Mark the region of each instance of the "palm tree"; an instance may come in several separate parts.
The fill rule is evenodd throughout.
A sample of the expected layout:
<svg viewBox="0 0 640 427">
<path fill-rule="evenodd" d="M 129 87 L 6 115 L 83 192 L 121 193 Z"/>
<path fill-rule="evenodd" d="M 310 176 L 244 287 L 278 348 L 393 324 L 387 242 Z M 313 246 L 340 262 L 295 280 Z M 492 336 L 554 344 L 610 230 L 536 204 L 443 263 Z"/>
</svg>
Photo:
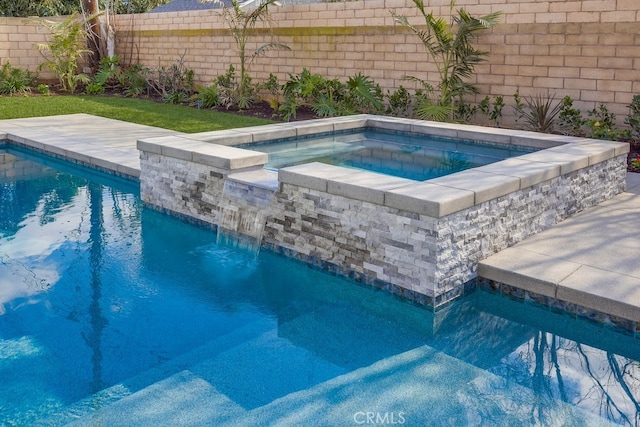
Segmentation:
<svg viewBox="0 0 640 427">
<path fill-rule="evenodd" d="M 432 12 L 426 13 L 423 0 L 413 0 L 425 20 L 426 28 L 418 27 L 410 24 L 406 16 L 400 16 L 392 12 L 395 21 L 404 26 L 419 37 L 436 66 L 440 81 L 438 85 L 439 97 L 428 96 L 421 99 L 416 109 L 418 116 L 422 118 L 442 121 L 453 118 L 454 105 L 457 100 L 462 100 L 465 95 L 471 93 L 477 93 L 477 87 L 465 81 L 473 74 L 475 65 L 483 61 L 489 53 L 475 48 L 472 44 L 477 38 L 479 32 L 492 28 L 498 23 L 501 13 L 497 12 L 478 18 L 473 17 L 463 9 L 459 9 L 456 16 L 454 12 L 455 0 L 451 0 L 450 6 L 451 16 L 449 22 L 442 18 L 435 18 Z M 407 78 L 421 82 L 428 92 L 433 95 L 433 87 L 419 78 L 407 75 Z"/>
<path fill-rule="evenodd" d="M 270 41 L 258 47 L 254 52 L 250 53 L 246 51 L 246 45 L 248 40 L 255 35 L 254 30 L 258 22 L 266 22 L 268 26 L 270 25 L 269 14 L 269 6 L 279 5 L 278 0 L 269 0 L 259 1 L 256 7 L 250 7 L 246 5 L 248 3 L 241 3 L 237 0 L 230 0 L 231 6 L 229 6 L 220 0 L 199 0 L 203 2 L 212 2 L 221 5 L 222 9 L 222 15 L 231 33 L 236 45 L 239 62 L 239 69 L 240 79 L 235 96 L 235 104 L 242 109 L 247 107 L 251 104 L 252 98 L 252 92 L 251 79 L 248 72 L 248 67 L 252 59 L 270 50 L 277 49 L 289 50 L 289 47 L 281 43 L 274 41 Z"/>
</svg>

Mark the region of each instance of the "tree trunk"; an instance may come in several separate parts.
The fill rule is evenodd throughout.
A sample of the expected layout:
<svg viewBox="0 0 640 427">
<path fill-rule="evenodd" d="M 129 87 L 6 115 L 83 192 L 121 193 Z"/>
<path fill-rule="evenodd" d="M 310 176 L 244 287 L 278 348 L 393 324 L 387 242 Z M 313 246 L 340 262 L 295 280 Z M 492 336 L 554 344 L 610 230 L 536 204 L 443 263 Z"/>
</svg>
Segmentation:
<svg viewBox="0 0 640 427">
<path fill-rule="evenodd" d="M 92 68 L 96 68 L 100 61 L 100 26 L 98 16 L 99 9 L 98 8 L 98 0 L 82 0 L 83 10 L 86 16 L 90 18 L 87 22 L 89 35 L 88 42 L 88 48 L 92 53 L 89 58 L 89 63 Z"/>
</svg>

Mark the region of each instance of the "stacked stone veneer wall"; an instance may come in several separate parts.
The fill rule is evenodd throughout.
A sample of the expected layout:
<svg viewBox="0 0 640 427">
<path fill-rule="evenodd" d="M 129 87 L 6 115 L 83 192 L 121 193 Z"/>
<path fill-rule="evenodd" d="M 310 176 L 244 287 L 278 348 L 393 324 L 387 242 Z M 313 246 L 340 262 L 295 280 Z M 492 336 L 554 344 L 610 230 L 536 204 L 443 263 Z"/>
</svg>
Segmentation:
<svg viewBox="0 0 640 427">
<path fill-rule="evenodd" d="M 636 0 L 458 0 L 456 5 L 477 16 L 501 10 L 504 14 L 501 24 L 479 40 L 479 47 L 491 53 L 487 62 L 478 66 L 474 82 L 478 84 L 481 97 L 504 95 L 509 105 L 517 88 L 524 95 L 543 94 L 570 95 L 584 112 L 602 101 L 616 114 L 625 115 L 633 95 L 640 93 L 640 8 Z M 252 62 L 250 73 L 255 82 L 264 81 L 272 72 L 283 82 L 290 74 L 298 74 L 305 68 L 329 78 L 346 78 L 361 72 L 372 77 L 385 90 L 393 91 L 401 85 L 411 87 L 412 83 L 402 79 L 403 75 L 414 75 L 436 85 L 438 81 L 435 70 L 418 39 L 393 21 L 390 10 L 408 16 L 415 25 L 423 22 L 411 0 L 369 0 L 288 5 L 271 9 L 275 37 L 290 47 L 291 51 L 271 51 Z M 182 56 L 186 66 L 194 70 L 198 83 L 205 84 L 226 71 L 230 64 L 237 65 L 235 46 L 219 14 L 211 10 L 114 16 L 113 20 L 117 33 L 117 54 L 127 63 L 140 63 L 152 67 L 173 64 Z M 43 30 L 28 20 L 13 18 L 0 18 L 0 57 L 34 70 L 42 59 L 33 44 L 43 40 Z M 437 16 L 448 17 L 450 0 L 428 0 L 425 7 Z M 247 45 L 249 52 L 265 42 L 266 34 L 262 31 Z"/>
<path fill-rule="evenodd" d="M 465 284 L 477 276 L 477 262 L 585 209 L 608 199 L 624 190 L 626 156 L 619 157 L 575 171 L 479 204 L 467 209 L 439 218 L 344 197 L 295 185 L 283 184 L 277 195 L 277 203 L 267 224 L 264 241 L 271 249 L 390 290 L 396 293 L 435 307 L 463 294 Z"/>
<path fill-rule="evenodd" d="M 340 121 L 316 121 L 315 126 L 325 132 L 328 126 L 369 126 L 376 123 L 437 134 L 466 133 L 496 141 L 519 141 L 552 148 L 494 164 L 424 182 L 419 182 L 321 164 L 306 164 L 280 170 L 277 179 L 260 168 L 266 161 L 261 153 L 220 145 L 255 141 L 309 133 L 309 123 L 288 124 L 138 142 L 141 152 L 141 196 L 152 207 L 217 226 L 229 200 L 223 195 L 225 179 L 240 180 L 250 193 L 252 184 L 259 192 L 272 191 L 273 199 L 267 211 L 263 245 L 281 253 L 382 288 L 435 307 L 463 294 L 469 281 L 476 277 L 479 261 L 582 210 L 608 199 L 625 189 L 627 144 L 527 133 L 509 135 L 508 131 L 403 120 L 398 121 L 367 116 Z M 246 158 L 233 169 L 221 166 L 227 154 Z M 255 209 L 250 200 L 236 200 L 239 212 Z"/>
</svg>

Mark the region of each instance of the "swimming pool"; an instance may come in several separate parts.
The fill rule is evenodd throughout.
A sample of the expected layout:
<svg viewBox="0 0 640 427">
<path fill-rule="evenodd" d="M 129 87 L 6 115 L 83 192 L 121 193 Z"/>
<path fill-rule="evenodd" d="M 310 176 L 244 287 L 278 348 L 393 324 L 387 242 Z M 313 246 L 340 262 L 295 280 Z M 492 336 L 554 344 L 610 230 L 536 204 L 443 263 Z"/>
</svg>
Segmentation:
<svg viewBox="0 0 640 427">
<path fill-rule="evenodd" d="M 537 148 L 507 144 L 492 144 L 449 137 L 402 132 L 386 131 L 382 129 L 365 128 L 340 132 L 327 133 L 308 137 L 287 138 L 278 140 L 237 145 L 239 147 L 266 153 L 270 156 L 265 167 L 276 169 L 314 162 L 365 170 L 418 181 L 423 181 L 537 151 Z"/>
<path fill-rule="evenodd" d="M 361 425 L 366 423 L 419 425 L 540 424 L 633 424 L 638 418 L 640 347 L 637 339 L 603 327 L 478 291 L 436 313 L 263 250 L 258 257 L 216 244 L 216 234 L 142 207 L 136 184 L 8 146 L 1 148 L 0 228 L 0 425 L 93 425 Z"/>
</svg>

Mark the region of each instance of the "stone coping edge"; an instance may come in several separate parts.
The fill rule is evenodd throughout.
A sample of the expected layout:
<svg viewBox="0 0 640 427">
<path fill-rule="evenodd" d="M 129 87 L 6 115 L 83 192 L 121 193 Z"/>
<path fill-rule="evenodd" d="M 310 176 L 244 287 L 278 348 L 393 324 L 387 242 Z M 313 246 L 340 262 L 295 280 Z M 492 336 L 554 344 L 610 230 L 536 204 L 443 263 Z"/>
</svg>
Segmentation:
<svg viewBox="0 0 640 427">
<path fill-rule="evenodd" d="M 203 164 L 223 170 L 231 171 L 264 167 L 269 155 L 247 149 L 235 147 L 235 145 L 330 132 L 367 128 L 376 128 L 395 131 L 467 139 L 499 144 L 516 145 L 537 148 L 538 151 L 484 166 L 421 182 L 374 173 L 318 163 L 311 163 L 284 168 L 278 171 L 278 183 L 295 185 L 432 217 L 439 218 L 528 187 L 625 154 L 629 152 L 629 143 L 596 140 L 587 138 L 548 134 L 525 131 L 370 115 L 351 116 L 285 123 L 175 136 L 169 136 L 137 140 L 139 150 Z"/>
<path fill-rule="evenodd" d="M 637 303 L 640 297 L 638 290 L 639 282 L 637 278 L 565 260 L 560 260 L 541 254 L 512 247 L 478 263 L 478 276 L 484 279 L 511 286 L 516 286 L 522 291 L 526 291 L 567 304 L 573 304 L 606 315 L 619 317 L 640 324 L 640 307 Z"/>
<path fill-rule="evenodd" d="M 140 170 L 130 166 L 107 160 L 102 158 L 80 153 L 76 151 L 64 149 L 59 147 L 9 133 L 4 134 L 0 134 L 0 139 L 9 141 L 13 145 L 24 148 L 75 164 L 91 168 L 101 172 L 113 175 L 134 181 L 139 181 L 140 174 Z"/>
<path fill-rule="evenodd" d="M 592 307 L 585 305 L 578 301 L 574 302 L 563 300 L 522 288 L 518 285 L 516 286 L 491 279 L 479 277 L 475 279 L 477 285 L 477 289 L 481 289 L 491 293 L 495 293 L 512 300 L 528 304 L 532 304 L 547 310 L 561 314 L 583 319 L 590 321 L 596 324 L 609 326 L 618 332 L 638 338 L 638 332 L 640 332 L 640 322 L 628 317 L 627 313 L 622 314 L 598 307 Z"/>
</svg>

